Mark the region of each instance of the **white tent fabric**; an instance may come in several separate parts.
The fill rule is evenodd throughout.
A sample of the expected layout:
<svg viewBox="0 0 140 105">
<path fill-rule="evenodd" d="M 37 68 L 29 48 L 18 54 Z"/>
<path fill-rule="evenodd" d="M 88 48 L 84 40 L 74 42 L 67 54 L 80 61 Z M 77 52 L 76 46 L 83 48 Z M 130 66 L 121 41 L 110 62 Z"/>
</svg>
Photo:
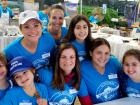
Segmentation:
<svg viewBox="0 0 140 105">
<path fill-rule="evenodd" d="M 78 0 L 63 0 L 66 2 L 74 3 L 78 3 L 80 1 Z"/>
</svg>

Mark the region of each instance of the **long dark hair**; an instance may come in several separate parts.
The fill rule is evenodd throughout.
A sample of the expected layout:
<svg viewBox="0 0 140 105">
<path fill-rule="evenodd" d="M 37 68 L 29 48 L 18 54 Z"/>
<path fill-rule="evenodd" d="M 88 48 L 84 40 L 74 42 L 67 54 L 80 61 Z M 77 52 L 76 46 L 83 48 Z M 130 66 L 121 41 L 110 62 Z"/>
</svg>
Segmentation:
<svg viewBox="0 0 140 105">
<path fill-rule="evenodd" d="M 86 22 L 88 27 L 88 35 L 85 39 L 85 44 L 86 48 L 85 46 L 86 50 L 86 53 L 88 53 L 88 49 L 90 48 L 88 48 L 90 43 L 89 42 L 93 39 L 91 35 L 91 31 L 90 24 L 86 16 L 82 15 L 75 15 L 77 16 L 73 17 L 70 23 L 69 28 L 67 34 L 61 41 L 63 43 L 71 42 L 75 40 L 76 38 L 74 32 L 74 31 L 76 24 L 82 20 Z"/>
<path fill-rule="evenodd" d="M 75 40 L 76 38 L 74 32 L 74 31 L 76 24 L 82 20 L 86 22 L 88 27 L 88 35 L 85 40 L 86 43 L 90 40 L 92 39 L 91 34 L 90 24 L 87 18 L 83 15 L 75 15 L 77 16 L 73 17 L 70 23 L 69 28 L 67 34 L 63 39 L 62 42 L 70 42 Z"/>
<path fill-rule="evenodd" d="M 54 63 L 52 67 L 53 69 L 53 74 L 52 87 L 56 88 L 60 90 L 64 90 L 64 86 L 65 82 L 64 77 L 65 76 L 63 70 L 61 70 L 59 62 L 62 52 L 66 49 L 70 49 L 71 48 L 75 51 L 76 57 L 76 62 L 75 66 L 72 71 L 74 73 L 75 73 L 74 77 L 73 77 L 71 85 L 76 89 L 78 90 L 80 85 L 80 77 L 81 79 L 80 74 L 80 67 L 78 55 L 76 50 L 73 45 L 69 43 L 67 43 L 63 44 L 65 43 L 62 44 L 58 46 L 57 47 L 55 51 Z"/>
</svg>

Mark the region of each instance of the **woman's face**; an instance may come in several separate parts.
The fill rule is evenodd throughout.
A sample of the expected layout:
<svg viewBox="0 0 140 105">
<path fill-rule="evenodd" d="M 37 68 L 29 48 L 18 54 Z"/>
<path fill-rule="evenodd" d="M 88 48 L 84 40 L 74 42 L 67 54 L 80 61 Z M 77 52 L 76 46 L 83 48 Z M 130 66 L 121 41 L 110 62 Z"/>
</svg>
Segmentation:
<svg viewBox="0 0 140 105">
<path fill-rule="evenodd" d="M 50 14 L 49 21 L 49 25 L 50 23 L 51 29 L 53 29 L 55 31 L 59 31 L 61 28 L 63 23 L 64 17 L 64 12 L 60 9 L 53 9 Z"/>
<path fill-rule="evenodd" d="M 133 56 L 128 56 L 126 57 L 125 57 L 123 65 L 123 69 L 126 75 L 127 74 L 133 81 L 137 82 L 140 82 L 140 63 L 137 58 L 136 58 Z"/>
<path fill-rule="evenodd" d="M 38 20 L 34 19 L 31 19 L 29 20 L 24 24 L 21 26 L 21 31 L 24 36 L 24 40 L 28 40 L 30 42 L 38 42 L 39 39 L 42 33 L 42 26 Z"/>
<path fill-rule="evenodd" d="M 94 51 L 90 52 L 90 54 L 92 57 L 92 61 L 94 66 L 101 68 L 104 68 L 110 57 L 110 50 L 108 46 L 104 44 L 105 45 L 101 45 L 93 50 Z"/>
<path fill-rule="evenodd" d="M 75 66 L 76 60 L 76 56 L 75 51 L 71 48 L 63 50 L 63 52 L 61 54 L 59 61 L 59 65 L 61 69 L 65 72 L 65 76 L 66 75 L 70 74 L 72 70 Z"/>
<path fill-rule="evenodd" d="M 0 81 L 6 79 L 7 75 L 7 69 L 5 65 L 0 61 Z"/>
<path fill-rule="evenodd" d="M 33 85 L 34 80 L 34 76 L 32 71 L 31 70 L 27 70 L 25 71 L 21 71 L 14 74 L 14 79 L 19 86 L 23 87 L 27 87 L 31 85 L 32 83 Z"/>
<path fill-rule="evenodd" d="M 74 32 L 76 39 L 77 40 L 81 42 L 83 42 L 88 35 L 88 27 L 87 23 L 83 20 L 80 20 L 82 21 L 79 21 L 76 25 L 74 29 Z"/>
</svg>

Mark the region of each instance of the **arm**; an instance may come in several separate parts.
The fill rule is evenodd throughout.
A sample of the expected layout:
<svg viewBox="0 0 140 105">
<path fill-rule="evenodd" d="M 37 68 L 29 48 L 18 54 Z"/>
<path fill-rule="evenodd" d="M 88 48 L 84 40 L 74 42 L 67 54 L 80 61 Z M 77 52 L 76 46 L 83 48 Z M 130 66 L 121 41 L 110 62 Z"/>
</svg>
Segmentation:
<svg viewBox="0 0 140 105">
<path fill-rule="evenodd" d="M 48 105 L 48 103 L 46 99 L 41 98 L 37 99 L 37 101 L 38 105 Z"/>
<path fill-rule="evenodd" d="M 83 79 L 82 78 L 79 91 L 78 96 L 79 100 L 81 104 L 82 105 L 93 105 L 92 101 L 90 97 L 85 83 Z"/>
<path fill-rule="evenodd" d="M 90 96 L 81 96 L 83 97 L 80 96 L 78 97 L 81 104 L 82 105 L 93 105 L 92 100 L 91 102 Z"/>
</svg>

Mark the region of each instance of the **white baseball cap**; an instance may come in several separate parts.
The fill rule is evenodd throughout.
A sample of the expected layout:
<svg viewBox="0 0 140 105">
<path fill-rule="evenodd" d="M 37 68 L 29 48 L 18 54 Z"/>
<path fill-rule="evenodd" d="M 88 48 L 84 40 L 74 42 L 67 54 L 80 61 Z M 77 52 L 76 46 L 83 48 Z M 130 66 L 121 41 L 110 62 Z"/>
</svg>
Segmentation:
<svg viewBox="0 0 140 105">
<path fill-rule="evenodd" d="M 19 18 L 19 25 L 26 23 L 27 21 L 31 19 L 35 19 L 39 21 L 41 24 L 41 22 L 38 15 L 36 11 L 27 10 L 25 11 L 20 13 Z"/>
</svg>

